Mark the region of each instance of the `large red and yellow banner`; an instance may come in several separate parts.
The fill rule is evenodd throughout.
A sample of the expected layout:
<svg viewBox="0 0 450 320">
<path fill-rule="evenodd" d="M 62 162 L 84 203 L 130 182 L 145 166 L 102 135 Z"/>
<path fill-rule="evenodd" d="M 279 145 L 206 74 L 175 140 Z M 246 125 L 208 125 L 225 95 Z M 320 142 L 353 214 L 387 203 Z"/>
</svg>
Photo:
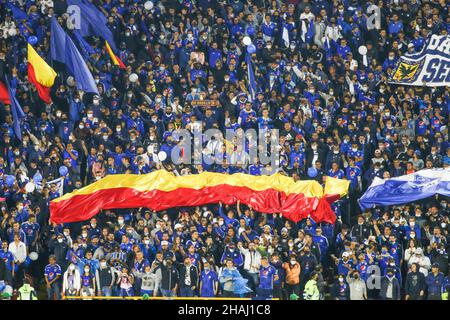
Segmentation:
<svg viewBox="0 0 450 320">
<path fill-rule="evenodd" d="M 241 203 L 251 206 L 254 210 L 264 213 L 280 213 L 288 219 L 297 222 L 311 215 L 315 221 L 335 223 L 336 217 L 329 204 L 346 195 L 349 185 L 348 181 L 327 177 L 325 189 L 315 180 L 294 181 L 292 178 L 279 174 L 268 176 L 256 176 L 245 174 L 235 174 L 231 175 L 206 172 L 197 175 L 177 176 L 164 170 L 160 170 L 144 175 L 134 175 L 128 174 L 110 175 L 85 187 L 51 201 L 50 206 L 51 220 L 56 224 L 88 220 L 102 210 L 125 208 L 134 208 L 145 207 L 153 210 L 160 211 L 175 207 L 196 206 L 221 202 L 225 204 L 235 204 L 239 199 Z"/>
</svg>

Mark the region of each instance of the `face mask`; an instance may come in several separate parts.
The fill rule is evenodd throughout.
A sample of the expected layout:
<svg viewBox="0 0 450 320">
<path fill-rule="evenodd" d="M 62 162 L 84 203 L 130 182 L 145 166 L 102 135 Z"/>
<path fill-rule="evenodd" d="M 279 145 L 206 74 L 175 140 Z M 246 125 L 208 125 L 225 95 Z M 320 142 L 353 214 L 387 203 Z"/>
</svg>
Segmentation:
<svg viewBox="0 0 450 320">
<path fill-rule="evenodd" d="M 291 265 L 295 265 L 296 264 L 296 260 L 292 260 L 290 261 Z"/>
<path fill-rule="evenodd" d="M 89 268 L 85 268 L 84 270 L 86 273 L 89 272 L 90 269 Z"/>
<path fill-rule="evenodd" d="M 235 250 L 236 249 L 229 249 L 232 254 Z"/>
<path fill-rule="evenodd" d="M 399 226 L 398 222 L 397 224 L 394 224 L 394 225 L 397 229 Z"/>
<path fill-rule="evenodd" d="M 205 272 L 209 272 L 210 270 L 210 268 L 208 267 L 206 267 L 204 268 Z"/>
<path fill-rule="evenodd" d="M 409 222 L 410 227 L 414 227 L 415 223 L 416 222 Z"/>
<path fill-rule="evenodd" d="M 218 222 L 219 226 L 221 226 L 225 223 L 222 221 L 220 221 Z"/>
<path fill-rule="evenodd" d="M 59 238 L 57 239 L 58 243 L 62 243 L 63 241 L 63 239 L 61 238 Z"/>
<path fill-rule="evenodd" d="M 84 238 L 88 237 L 87 236 L 87 233 L 83 233 L 82 236 Z"/>
<path fill-rule="evenodd" d="M 289 247 L 293 247 L 294 245 L 294 243 L 290 243 L 292 242 L 288 243 Z"/>
<path fill-rule="evenodd" d="M 103 268 L 106 267 L 107 263 L 105 262 L 100 262 L 100 266 Z"/>
<path fill-rule="evenodd" d="M 164 221 L 168 221 L 170 219 L 166 216 L 164 216 L 163 219 Z"/>
<path fill-rule="evenodd" d="M 116 129 L 117 132 L 121 132 L 121 127 L 119 127 L 117 128 Z"/>
<path fill-rule="evenodd" d="M 124 220 L 118 220 L 119 225 L 123 225 L 124 224 Z"/>
<path fill-rule="evenodd" d="M 411 238 L 415 238 L 415 234 L 410 234 L 410 236 Z"/>
<path fill-rule="evenodd" d="M 150 240 L 144 240 L 144 244 L 147 245 L 151 244 L 150 243 Z"/>
<path fill-rule="evenodd" d="M 103 140 L 106 141 L 108 140 L 108 136 L 106 135 L 107 136 L 103 136 Z"/>
<path fill-rule="evenodd" d="M 19 151 L 15 151 L 14 153 L 16 156 L 20 155 L 20 152 Z"/>
<path fill-rule="evenodd" d="M 345 280 L 341 277 L 339 277 L 339 282 L 343 282 Z"/>
<path fill-rule="evenodd" d="M 352 148 L 352 151 L 355 152 L 359 149 L 356 148 Z"/>
<path fill-rule="evenodd" d="M 79 127 L 80 129 L 84 129 L 84 125 L 81 125 L 80 123 Z"/>
</svg>

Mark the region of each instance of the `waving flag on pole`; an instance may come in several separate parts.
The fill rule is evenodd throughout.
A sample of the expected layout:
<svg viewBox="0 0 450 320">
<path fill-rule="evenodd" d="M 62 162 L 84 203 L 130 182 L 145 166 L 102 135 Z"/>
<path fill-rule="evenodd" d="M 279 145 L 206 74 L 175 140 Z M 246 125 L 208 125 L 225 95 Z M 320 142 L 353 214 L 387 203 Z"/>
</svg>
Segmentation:
<svg viewBox="0 0 450 320">
<path fill-rule="evenodd" d="M 77 41 L 82 54 L 87 61 L 91 55 L 95 53 L 95 51 L 92 47 L 81 35 L 79 31 L 80 30 L 74 30 L 73 33 L 74 36 Z"/>
<path fill-rule="evenodd" d="M 115 55 L 110 46 L 108 42 L 108 41 L 105 40 L 105 44 L 108 54 L 109 54 L 112 61 L 114 65 L 118 66 L 121 69 L 126 69 L 126 67 L 119 57 Z"/>
<path fill-rule="evenodd" d="M 22 136 L 20 124 L 20 121 L 25 115 L 18 101 L 15 96 L 15 90 L 11 88 L 8 78 L 6 78 L 6 84 L 8 89 L 10 101 L 11 110 L 13 118 L 13 129 L 16 136 L 20 141 L 22 140 Z"/>
<path fill-rule="evenodd" d="M 107 41 L 113 50 L 113 51 L 118 52 L 114 42 L 114 37 L 111 31 L 107 26 L 107 20 L 104 14 L 93 4 L 89 2 L 81 0 L 68 0 L 68 4 L 78 6 L 80 10 L 80 29 L 78 29 L 82 37 L 93 36 L 97 36 L 102 38 Z"/>
<path fill-rule="evenodd" d="M 52 17 L 51 24 L 51 58 L 65 64 L 69 71 L 75 78 L 78 89 L 97 94 L 99 94 L 95 81 L 82 56 L 69 36 L 64 31 L 57 21 L 55 17 Z"/>
<path fill-rule="evenodd" d="M 376 177 L 371 185 L 359 200 L 359 204 L 362 210 L 371 208 L 377 205 L 384 206 L 402 204 L 430 197 L 438 194 L 449 197 L 450 195 L 450 168 L 440 169 L 426 169 L 410 174 L 388 179 L 381 179 Z"/>
<path fill-rule="evenodd" d="M 290 42 L 289 37 L 289 33 L 287 27 L 286 29 L 286 25 L 284 25 L 283 28 L 282 35 L 282 39 L 284 43 L 285 47 L 289 47 Z"/>
<path fill-rule="evenodd" d="M 18 21 L 16 22 L 20 22 L 23 20 L 27 20 L 28 18 L 28 17 L 25 11 L 21 10 L 20 8 L 9 2 L 7 4 L 12 13 L 14 20 Z"/>
<path fill-rule="evenodd" d="M 256 85 L 253 67 L 252 64 L 251 57 L 249 53 L 247 53 L 246 56 L 246 60 L 248 76 L 249 86 L 249 90 L 251 98 L 251 102 L 252 101 L 256 98 Z"/>
<path fill-rule="evenodd" d="M 55 79 L 57 75 L 55 71 L 42 59 L 32 46 L 28 42 L 28 80 L 35 85 L 38 92 L 40 98 L 47 104 L 51 103 L 50 91 Z"/>
</svg>

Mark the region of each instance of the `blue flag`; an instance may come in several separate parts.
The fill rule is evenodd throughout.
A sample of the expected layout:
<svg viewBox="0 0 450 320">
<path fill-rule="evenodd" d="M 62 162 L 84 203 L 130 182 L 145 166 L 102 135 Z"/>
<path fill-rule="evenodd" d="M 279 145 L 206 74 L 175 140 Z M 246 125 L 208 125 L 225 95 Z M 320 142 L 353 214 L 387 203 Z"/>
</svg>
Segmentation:
<svg viewBox="0 0 450 320">
<path fill-rule="evenodd" d="M 384 179 L 376 178 L 372 184 L 358 201 L 361 208 L 364 210 L 371 208 L 377 205 L 383 206 L 403 204 L 433 196 L 439 194 L 446 196 L 450 196 L 450 167 L 443 169 L 427 169 L 416 172 L 415 173 L 389 179 Z"/>
<path fill-rule="evenodd" d="M 256 85 L 253 67 L 252 64 L 251 57 L 249 53 L 246 54 L 246 58 L 247 70 L 248 74 L 249 88 L 248 87 L 251 97 L 251 99 L 253 102 L 256 96 Z"/>
<path fill-rule="evenodd" d="M 20 22 L 23 20 L 27 20 L 28 18 L 28 17 L 25 11 L 22 10 L 18 7 L 8 2 L 7 4 L 11 11 L 14 19 L 16 22 Z"/>
<path fill-rule="evenodd" d="M 70 115 L 70 121 L 73 123 L 75 123 L 80 120 L 80 115 L 79 104 L 80 106 L 81 102 L 76 103 L 72 97 L 70 99 L 69 113 Z"/>
<path fill-rule="evenodd" d="M 108 42 L 111 48 L 115 52 L 117 52 L 117 48 L 115 44 L 113 35 L 111 31 L 107 26 L 107 20 L 103 13 L 93 4 L 87 1 L 79 0 L 68 0 L 68 5 L 78 6 L 80 10 L 80 17 L 79 24 L 80 28 L 78 30 L 83 37 L 92 36 L 97 36 L 102 38 Z"/>
<path fill-rule="evenodd" d="M 310 43 L 312 40 L 314 36 L 314 22 L 312 19 L 309 23 L 309 25 L 306 35 L 306 42 Z"/>
<path fill-rule="evenodd" d="M 89 92 L 99 94 L 95 81 L 83 58 L 70 37 L 67 35 L 57 21 L 55 17 L 52 17 L 51 26 L 51 56 L 52 60 L 55 60 L 65 64 L 67 68 L 76 80 L 77 88 Z"/>
<path fill-rule="evenodd" d="M 22 140 L 22 136 L 20 124 L 20 121 L 25 115 L 18 101 L 15 96 L 15 89 L 13 89 L 10 85 L 10 83 L 7 77 L 6 77 L 5 81 L 7 86 L 11 104 L 11 110 L 13 118 L 13 129 L 16 136 L 20 141 Z"/>
<path fill-rule="evenodd" d="M 81 48 L 81 53 L 86 60 L 88 60 L 89 59 L 91 55 L 95 53 L 95 50 L 90 45 L 81 35 L 79 31 L 80 30 L 74 30 L 73 34 L 79 45 L 80 50 Z"/>
</svg>

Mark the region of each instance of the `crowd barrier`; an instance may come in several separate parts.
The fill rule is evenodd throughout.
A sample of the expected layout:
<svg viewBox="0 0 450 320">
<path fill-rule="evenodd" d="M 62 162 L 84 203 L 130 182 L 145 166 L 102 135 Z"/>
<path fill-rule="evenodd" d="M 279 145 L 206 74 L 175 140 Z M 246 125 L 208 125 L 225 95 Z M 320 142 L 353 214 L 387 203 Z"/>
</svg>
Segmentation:
<svg viewBox="0 0 450 320">
<path fill-rule="evenodd" d="M 211 298 L 201 297 L 149 297 L 144 299 L 142 296 L 129 296 L 125 297 L 119 296 L 108 296 L 110 297 L 102 296 L 94 296 L 90 297 L 74 296 L 65 296 L 62 300 L 191 300 L 202 301 L 206 300 L 225 301 L 229 300 L 230 301 L 235 300 L 233 301 L 239 300 L 243 301 L 248 300 L 253 300 L 250 298 L 246 298 L 228 297 L 230 298 L 222 297 L 215 297 Z M 274 298 L 271 300 L 279 300 L 278 298 Z"/>
</svg>

